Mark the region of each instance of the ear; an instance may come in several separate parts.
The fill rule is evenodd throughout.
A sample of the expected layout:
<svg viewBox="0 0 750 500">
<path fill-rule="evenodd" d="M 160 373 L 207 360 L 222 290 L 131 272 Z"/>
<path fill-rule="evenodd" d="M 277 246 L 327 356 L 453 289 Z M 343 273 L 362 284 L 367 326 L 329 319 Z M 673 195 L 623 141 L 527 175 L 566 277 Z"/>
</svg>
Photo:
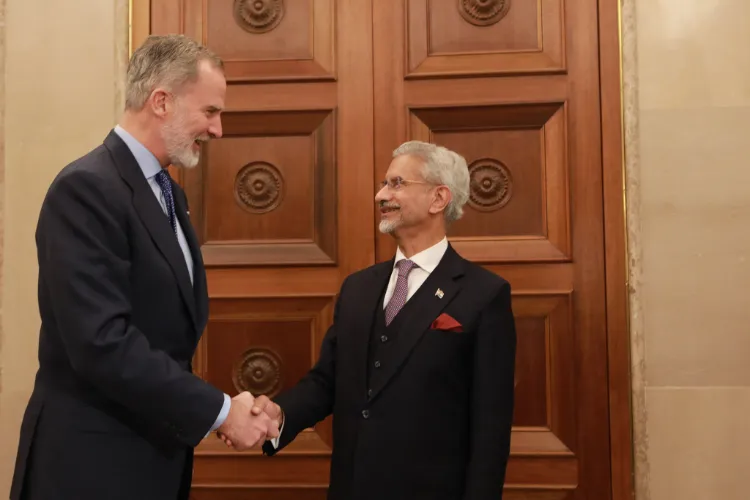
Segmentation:
<svg viewBox="0 0 750 500">
<path fill-rule="evenodd" d="M 170 93 L 164 89 L 160 88 L 156 88 L 151 94 L 148 102 L 154 114 L 160 117 L 163 117 L 170 113 L 172 109 L 172 97 Z"/>
<path fill-rule="evenodd" d="M 436 187 L 433 197 L 433 200 L 430 207 L 430 213 L 435 214 L 444 211 L 445 209 L 452 199 L 452 194 L 447 186 L 442 185 Z"/>
</svg>

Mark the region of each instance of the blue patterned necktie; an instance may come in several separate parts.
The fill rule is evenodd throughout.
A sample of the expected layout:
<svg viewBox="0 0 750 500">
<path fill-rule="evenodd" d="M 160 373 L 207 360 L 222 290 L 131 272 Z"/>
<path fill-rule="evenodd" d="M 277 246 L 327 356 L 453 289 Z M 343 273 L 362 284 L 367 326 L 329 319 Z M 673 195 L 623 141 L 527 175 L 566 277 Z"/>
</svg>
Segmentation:
<svg viewBox="0 0 750 500">
<path fill-rule="evenodd" d="M 175 206 L 172 189 L 171 179 L 167 170 L 163 169 L 158 173 L 156 174 L 155 179 L 159 186 L 163 194 L 166 204 L 169 221 L 176 235 L 177 234 Z"/>
<path fill-rule="evenodd" d="M 397 262 L 398 274 L 396 285 L 393 294 L 386 307 L 385 316 L 386 326 L 389 325 L 404 305 L 408 295 L 408 276 L 411 271 L 417 265 L 412 261 L 405 259 Z"/>
</svg>

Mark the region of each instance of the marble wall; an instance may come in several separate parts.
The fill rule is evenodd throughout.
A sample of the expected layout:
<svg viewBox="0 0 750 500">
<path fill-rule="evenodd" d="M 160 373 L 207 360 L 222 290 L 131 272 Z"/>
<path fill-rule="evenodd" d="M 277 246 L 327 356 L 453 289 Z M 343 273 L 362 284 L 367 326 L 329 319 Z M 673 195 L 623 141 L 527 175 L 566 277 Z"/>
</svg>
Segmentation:
<svg viewBox="0 0 750 500">
<path fill-rule="evenodd" d="M 746 147 L 750 134 L 750 3 L 745 0 L 622 0 L 627 177 L 634 390 L 638 500 L 747 499 L 746 471 L 750 458 L 750 368 L 749 301 L 750 271 L 750 172 Z"/>
</svg>

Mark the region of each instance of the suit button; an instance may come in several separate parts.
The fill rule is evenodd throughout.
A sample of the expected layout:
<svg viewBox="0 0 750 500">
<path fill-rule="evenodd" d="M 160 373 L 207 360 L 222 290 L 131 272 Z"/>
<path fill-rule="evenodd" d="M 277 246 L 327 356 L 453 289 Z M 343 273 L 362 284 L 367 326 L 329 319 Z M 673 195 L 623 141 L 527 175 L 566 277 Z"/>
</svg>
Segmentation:
<svg viewBox="0 0 750 500">
<path fill-rule="evenodd" d="M 375 368 L 379 368 L 381 365 L 380 361 L 375 361 L 374 364 Z"/>
<path fill-rule="evenodd" d="M 372 389 L 368 389 L 368 393 L 367 391 L 368 397 L 372 397 L 373 391 Z"/>
<path fill-rule="evenodd" d="M 387 343 L 388 337 L 386 335 L 382 335 L 381 338 L 381 342 L 385 343 L 386 341 Z"/>
<path fill-rule="evenodd" d="M 369 410 L 366 409 L 362 411 L 362 415 L 365 419 L 369 418 Z"/>
</svg>

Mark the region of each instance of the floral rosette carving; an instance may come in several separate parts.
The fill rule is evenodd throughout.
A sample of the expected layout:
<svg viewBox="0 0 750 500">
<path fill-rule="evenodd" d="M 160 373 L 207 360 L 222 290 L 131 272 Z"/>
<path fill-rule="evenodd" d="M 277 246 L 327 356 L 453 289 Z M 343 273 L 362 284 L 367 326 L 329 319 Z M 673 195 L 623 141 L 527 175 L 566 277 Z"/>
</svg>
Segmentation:
<svg viewBox="0 0 750 500">
<path fill-rule="evenodd" d="M 458 8 L 461 15 L 467 22 L 477 26 L 488 26 L 496 23 L 506 16 L 510 8 L 511 0 L 458 0 Z"/>
<path fill-rule="evenodd" d="M 234 5 L 234 15 L 236 23 L 245 30 L 251 33 L 264 33 L 275 29 L 281 21 L 285 12 L 283 0 L 235 0 Z"/>
</svg>

